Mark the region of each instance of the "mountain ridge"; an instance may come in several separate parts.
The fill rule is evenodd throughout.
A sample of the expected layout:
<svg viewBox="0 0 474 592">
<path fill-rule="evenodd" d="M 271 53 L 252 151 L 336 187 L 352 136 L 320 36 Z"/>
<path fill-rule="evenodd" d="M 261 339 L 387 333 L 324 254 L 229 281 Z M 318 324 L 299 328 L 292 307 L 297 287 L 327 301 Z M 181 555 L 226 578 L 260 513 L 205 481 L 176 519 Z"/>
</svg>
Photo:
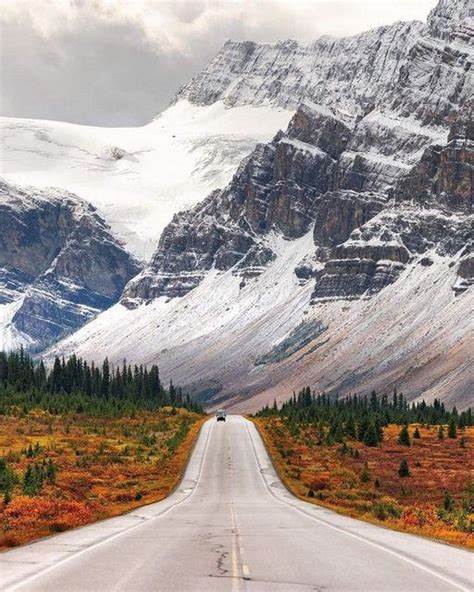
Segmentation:
<svg viewBox="0 0 474 592">
<path fill-rule="evenodd" d="M 252 41 L 228 41 L 209 64 L 178 91 L 170 104 L 184 98 L 198 104 L 208 104 L 221 99 L 228 106 L 251 104 L 271 104 L 281 107 L 296 109 L 303 98 L 311 98 L 317 103 L 338 107 L 356 117 L 364 116 L 371 110 L 386 105 L 387 93 L 411 73 L 400 68 L 400 63 L 412 55 L 415 59 L 427 52 L 434 55 L 441 48 L 429 47 L 434 38 L 448 46 L 452 44 L 452 51 L 445 51 L 444 61 L 455 63 L 460 54 L 467 52 L 472 63 L 473 9 L 469 0 L 441 0 L 429 14 L 426 23 L 418 21 L 400 21 L 351 36 L 339 38 L 322 37 L 307 45 L 301 45 L 294 40 L 281 41 L 274 44 L 259 44 Z M 412 113 L 409 98 L 405 97 L 405 101 L 396 106 L 403 116 Z M 417 118 L 426 123 L 430 120 L 430 114 L 426 113 L 423 105 L 418 105 Z M 449 115 L 449 104 L 443 116 Z M 457 41 L 465 42 L 463 46 L 456 45 Z M 432 83 L 428 76 L 423 83 Z M 445 89 L 440 86 L 440 98 Z M 372 67 L 367 70 L 368 62 Z"/>
</svg>

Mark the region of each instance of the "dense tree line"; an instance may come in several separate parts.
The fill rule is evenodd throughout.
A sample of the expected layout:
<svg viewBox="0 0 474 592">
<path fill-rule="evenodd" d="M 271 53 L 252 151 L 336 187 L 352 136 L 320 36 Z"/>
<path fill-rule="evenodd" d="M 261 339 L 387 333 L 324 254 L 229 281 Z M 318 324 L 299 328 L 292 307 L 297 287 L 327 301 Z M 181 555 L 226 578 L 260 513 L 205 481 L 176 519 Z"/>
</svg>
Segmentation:
<svg viewBox="0 0 474 592">
<path fill-rule="evenodd" d="M 410 404 L 403 395 L 395 391 L 391 397 L 384 394 L 378 397 L 374 390 L 370 396 L 350 396 L 343 398 L 313 393 L 309 387 L 305 387 L 299 393 L 294 395 L 278 409 L 276 401 L 272 407 L 266 406 L 256 415 L 261 416 L 280 416 L 291 429 L 301 424 L 312 424 L 321 427 L 321 433 L 331 442 L 342 442 L 345 437 L 356 438 L 369 446 L 375 446 L 383 440 L 383 428 L 389 424 L 396 424 L 404 426 L 410 423 L 418 423 L 428 425 L 449 424 L 450 437 L 456 437 L 456 429 L 474 425 L 471 408 L 459 414 L 455 407 L 448 411 L 442 402 L 436 399 L 430 405 L 424 401 Z M 401 430 L 401 443 L 405 443 L 407 435 Z"/>
<path fill-rule="evenodd" d="M 156 364 L 150 367 L 125 364 L 115 367 L 111 366 L 107 358 L 99 366 L 72 355 L 68 359 L 56 357 L 51 369 L 47 369 L 42 360 L 37 363 L 22 348 L 18 352 L 0 352 L 0 413 L 5 413 L 13 405 L 21 406 L 25 411 L 36 406 L 46 409 L 53 413 L 65 413 L 69 412 L 103 414 L 118 414 L 132 412 L 139 409 L 152 410 L 168 405 L 200 412 L 201 407 L 170 382 L 168 389 L 163 387 Z"/>
</svg>

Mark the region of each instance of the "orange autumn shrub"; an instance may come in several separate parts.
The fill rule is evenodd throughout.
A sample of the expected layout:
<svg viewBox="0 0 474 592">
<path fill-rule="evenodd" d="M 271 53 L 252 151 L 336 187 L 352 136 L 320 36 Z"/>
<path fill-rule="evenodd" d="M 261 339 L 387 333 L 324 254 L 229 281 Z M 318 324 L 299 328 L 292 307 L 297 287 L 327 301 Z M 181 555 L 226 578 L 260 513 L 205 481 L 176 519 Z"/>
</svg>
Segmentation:
<svg viewBox="0 0 474 592">
<path fill-rule="evenodd" d="M 58 500 L 52 500 L 43 498 L 22 496 L 18 496 L 12 500 L 13 501 L 0 512 L 0 520 L 4 528 L 13 530 L 17 530 L 39 522 L 53 522 L 64 525 L 65 528 L 69 528 L 83 524 L 90 520 L 92 513 L 92 509 L 82 502 Z"/>
<path fill-rule="evenodd" d="M 412 527 L 436 526 L 439 522 L 437 510 L 435 506 L 430 504 L 427 505 L 415 504 L 408 507 L 405 507 L 400 520 L 402 525 Z"/>
</svg>

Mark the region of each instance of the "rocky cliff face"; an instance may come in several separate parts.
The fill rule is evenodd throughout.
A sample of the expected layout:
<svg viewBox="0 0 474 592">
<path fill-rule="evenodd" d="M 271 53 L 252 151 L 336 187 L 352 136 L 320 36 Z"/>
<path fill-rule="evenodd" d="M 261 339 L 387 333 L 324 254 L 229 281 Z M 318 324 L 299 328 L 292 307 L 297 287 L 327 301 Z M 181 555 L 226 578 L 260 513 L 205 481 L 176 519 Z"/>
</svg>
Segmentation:
<svg viewBox="0 0 474 592">
<path fill-rule="evenodd" d="M 313 299 L 344 296 L 349 298 L 373 294 L 397 279 L 408 263 L 428 251 L 453 257 L 464 248 L 468 248 L 472 231 L 471 211 L 473 194 L 472 175 L 474 153 L 472 131 L 472 108 L 466 104 L 461 110 L 451 129 L 446 146 L 432 145 L 425 150 L 418 164 L 404 174 L 387 193 L 388 198 L 384 207 L 371 217 L 370 221 L 359 218 L 359 223 L 353 223 L 351 235 L 338 236 L 338 242 L 328 255 L 332 258 L 318 274 Z M 318 218 L 315 225 L 315 243 L 325 238 L 325 229 Z M 346 211 L 329 195 L 327 199 L 333 206 L 335 215 L 339 216 Z M 356 197 L 352 196 L 350 207 L 352 213 Z M 335 226 L 344 228 L 344 217 Z M 424 264 L 429 264 L 429 258 L 424 258 Z"/>
<path fill-rule="evenodd" d="M 472 18 L 474 15 L 474 8 L 469 0 L 454 1 L 450 0 L 440 0 L 429 16 L 428 23 L 428 27 L 430 34 L 439 39 L 446 42 L 456 42 L 468 44 L 472 46 L 472 40 L 474 33 Z"/>
<path fill-rule="evenodd" d="M 421 23 L 410 22 L 383 27 L 349 38 L 339 39 L 324 37 L 307 46 L 302 46 L 292 39 L 272 45 L 264 45 L 251 42 L 227 42 L 219 53 L 204 70 L 181 89 L 176 98 L 186 98 L 194 103 L 203 105 L 223 100 L 227 106 L 269 103 L 287 108 L 296 109 L 303 98 L 310 97 L 317 103 L 331 105 L 361 116 L 373 109 L 377 98 L 395 86 L 398 76 L 399 63 L 405 60 L 423 27 Z"/>
<path fill-rule="evenodd" d="M 444 145 L 436 144 L 428 147 L 423 154 L 418 164 L 398 183 L 394 195 L 398 202 L 410 200 L 428 206 L 434 203 L 440 206 L 444 206 L 449 210 L 467 214 L 472 213 L 473 194 L 472 190 L 473 182 L 472 178 L 474 163 L 474 127 L 473 102 L 467 102 L 462 107 L 457 118 L 452 125 L 448 138 L 448 142 Z"/>
<path fill-rule="evenodd" d="M 413 141 L 413 150 L 421 159 L 413 167 L 382 154 L 373 152 L 367 142 L 367 128 L 373 120 L 372 116 L 353 125 L 339 118 L 330 110 L 310 103 L 300 106 L 285 132 L 279 132 L 269 145 L 260 145 L 242 165 L 227 188 L 211 194 L 205 202 L 193 210 L 176 215 L 172 223 L 165 231 L 151 265 L 127 286 L 122 301 L 126 306 L 133 307 L 162 295 L 181 296 L 197 286 L 211 267 L 221 271 L 229 269 L 243 278 L 256 275 L 275 257 L 270 245 L 274 232 L 290 240 L 299 238 L 312 229 L 315 247 L 313 272 L 297 270 L 301 279 L 308 275 L 316 279 L 313 301 L 330 298 L 357 298 L 375 293 L 396 280 L 409 262 L 430 249 L 452 256 L 465 245 L 469 237 L 469 219 L 462 214 L 470 214 L 472 195 L 472 150 L 470 109 L 462 109 L 453 125 L 446 145 L 430 145 L 420 153 L 418 138 Z M 360 151 L 354 159 L 354 147 L 365 145 L 367 152 Z M 428 138 L 430 133 L 417 129 L 415 136 Z M 404 141 L 405 159 L 410 158 Z"/>
<path fill-rule="evenodd" d="M 128 280 L 139 271 L 138 265 L 111 235 L 108 227 L 92 207 L 72 194 L 58 190 L 38 190 L 31 188 L 22 188 L 0 181 L 0 304 L 11 305 L 11 317 L 7 331 L 16 333 L 19 341 L 35 347 L 41 347 L 80 327 L 89 319 L 116 302 Z"/>
<path fill-rule="evenodd" d="M 274 255 L 267 239 L 270 233 L 276 232 L 289 239 L 299 238 L 309 231 L 314 223 L 318 198 L 333 187 L 337 178 L 338 158 L 351 137 L 351 129 L 327 110 L 322 111 L 316 106 L 303 105 L 296 113 L 285 133 L 278 133 L 272 143 L 258 146 L 242 164 L 229 185 L 224 190 L 214 192 L 201 204 L 192 210 L 176 215 L 163 234 L 150 266 L 127 286 L 121 302 L 129 307 L 162 295 L 174 296 L 183 295 L 198 284 L 209 269 L 226 270 L 235 267 L 235 273 L 246 276 L 258 274 L 259 269 L 273 259 Z"/>
<path fill-rule="evenodd" d="M 229 106 L 248 104 L 270 104 L 296 109 L 304 98 L 310 98 L 315 102 L 360 118 L 374 110 L 391 110 L 405 117 L 413 115 L 424 124 L 444 124 L 457 113 L 456 105 L 472 96 L 472 78 L 469 83 L 469 71 L 472 66 L 473 9 L 470 0 L 441 0 L 430 14 L 426 24 L 418 22 L 398 23 L 369 31 L 349 38 L 337 39 L 324 37 L 307 46 L 301 46 L 296 41 L 290 40 L 272 45 L 264 45 L 251 42 L 228 42 L 206 68 L 181 89 L 175 100 L 185 98 L 196 104 L 205 105 L 221 100 Z"/>
</svg>

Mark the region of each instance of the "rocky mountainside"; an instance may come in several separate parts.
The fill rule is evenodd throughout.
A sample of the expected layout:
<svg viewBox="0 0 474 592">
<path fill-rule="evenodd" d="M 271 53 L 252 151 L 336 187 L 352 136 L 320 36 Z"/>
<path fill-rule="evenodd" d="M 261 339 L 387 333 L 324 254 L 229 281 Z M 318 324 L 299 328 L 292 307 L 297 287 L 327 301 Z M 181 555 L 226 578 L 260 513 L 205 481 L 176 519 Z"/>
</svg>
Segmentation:
<svg viewBox="0 0 474 592">
<path fill-rule="evenodd" d="M 302 278 L 317 278 L 313 298 L 338 297 L 350 298 L 379 290 L 396 279 L 414 253 L 421 253 L 435 245 L 452 255 L 463 247 L 469 235 L 469 218 L 461 215 L 471 213 L 470 138 L 453 135 L 446 147 L 430 147 L 413 168 L 388 164 L 383 155 L 368 154 L 368 158 L 352 159 L 352 155 L 365 139 L 365 119 L 352 128 L 328 111 L 317 106 L 304 104 L 297 111 L 285 133 L 278 133 L 273 142 L 256 148 L 224 190 L 212 194 L 195 209 L 177 215 L 165 230 L 150 266 L 126 287 L 122 301 L 127 306 L 135 306 L 162 295 L 181 296 L 197 285 L 211 268 L 221 270 L 232 269 L 244 279 L 256 276 L 275 255 L 265 237 L 275 232 L 290 240 L 301 237 L 312 229 L 316 252 L 295 271 Z M 424 204 L 428 210 L 419 214 L 414 228 L 411 209 L 404 218 L 405 203 Z M 427 166 L 438 181 L 435 187 L 429 178 L 414 178 L 413 174 L 424 173 Z M 465 134 L 467 129 L 456 122 L 455 127 Z M 430 222 L 429 207 L 434 208 Z M 443 220 L 436 224 L 438 214 Z"/>
<path fill-rule="evenodd" d="M 16 186 L 0 180 L 0 314 L 3 326 L 0 336 L 1 348 L 24 345 L 37 350 L 82 326 L 85 322 L 117 301 L 127 281 L 139 271 L 139 265 L 123 248 L 112 235 L 108 227 L 93 207 L 72 194 L 57 189 L 43 190 Z"/>
<path fill-rule="evenodd" d="M 398 23 L 343 40 L 322 39 L 305 48 L 291 42 L 266 47 L 251 43 L 228 43 L 211 64 L 176 96 L 205 106 L 220 100 L 233 109 L 249 103 L 296 109 L 286 130 L 277 132 L 271 142 L 259 144 L 242 162 L 229 184 L 190 210 L 176 214 L 163 233 L 151 263 L 125 287 L 120 303 L 54 349 L 93 357 L 95 351 L 107 351 L 113 360 L 159 361 L 163 373 L 168 372 L 213 406 L 230 397 L 236 409 L 255 408 L 275 397 L 283 399 L 294 389 L 306 385 L 341 393 L 400 388 L 412 399 L 441 397 L 460 406 L 473 402 L 474 381 L 469 363 L 473 344 L 468 312 L 472 307 L 472 178 L 474 146 L 471 98 L 474 94 L 472 9 L 466 0 L 441 1 L 425 23 Z"/>
<path fill-rule="evenodd" d="M 471 0 L 441 0 L 429 16 L 426 24 L 419 22 L 401 22 L 379 28 L 351 37 L 339 39 L 324 37 L 305 47 L 292 40 L 270 45 L 264 45 L 251 42 L 227 42 L 219 53 L 204 70 L 183 87 L 177 95 L 176 100 L 187 99 L 196 104 L 205 106 L 221 99 L 228 106 L 266 104 L 295 109 L 305 97 L 355 117 L 362 117 L 374 110 L 392 110 L 403 116 L 413 115 L 422 123 L 440 124 L 445 126 L 456 113 L 456 105 L 469 96 L 473 88 L 465 85 L 465 76 L 472 59 L 472 22 L 470 18 Z"/>
<path fill-rule="evenodd" d="M 233 267 L 252 275 L 273 257 L 271 250 L 261 242 L 261 237 L 275 229 L 289 239 L 301 236 L 313 226 L 317 260 L 324 261 L 328 248 L 341 245 L 335 256 L 338 262 L 327 266 L 315 291 L 315 296 L 351 296 L 371 289 L 369 277 L 354 278 L 349 274 L 346 288 L 334 291 L 344 270 L 340 260 L 371 259 L 375 264 L 360 271 L 362 276 L 371 275 L 377 285 L 382 286 L 396 277 L 410 256 L 395 239 L 385 245 L 370 246 L 353 242 L 342 246 L 354 229 L 361 226 L 382 209 L 393 195 L 400 200 L 398 180 L 407 178 L 404 199 L 410 199 L 411 170 L 422 157 L 425 162 L 433 159 L 436 148 L 424 155 L 424 150 L 435 143 L 444 144 L 448 139 L 448 126 L 457 122 L 461 108 L 465 105 L 464 122 L 469 118 L 468 99 L 474 94 L 474 84 L 471 69 L 474 52 L 467 33 L 464 46 L 459 40 L 460 30 L 467 31 L 468 2 L 462 0 L 457 3 L 441 2 L 431 14 L 426 25 L 418 23 L 399 23 L 347 39 L 333 40 L 328 56 L 320 49 L 330 42 L 325 39 L 302 49 L 294 42 L 269 46 L 228 43 L 207 68 L 180 91 L 177 98 L 186 98 L 204 104 L 219 99 L 232 105 L 245 103 L 251 98 L 258 103 L 272 101 L 287 107 L 289 101 L 303 101 L 284 133 L 278 133 L 271 144 L 259 146 L 242 165 L 227 188 L 211 195 L 194 209 L 177 215 L 165 230 L 150 266 L 127 287 L 122 302 L 129 306 L 163 295 L 180 296 L 196 286 L 211 267 L 223 270 Z M 339 90 L 344 101 L 343 110 L 337 93 L 324 94 L 332 85 Z M 462 184 L 465 200 L 469 200 L 469 179 Z M 427 79 L 426 74 L 434 65 L 438 70 Z M 449 152 L 457 142 L 450 136 Z M 446 187 L 448 196 L 457 192 L 454 188 Z M 383 261 L 382 268 L 377 270 L 376 261 Z M 315 98 L 320 103 L 330 103 L 330 108 L 314 102 Z M 466 203 L 460 210 L 467 212 L 470 205 Z M 451 170 L 446 178 L 457 177 Z M 344 75 L 347 87 L 338 77 Z"/>
<path fill-rule="evenodd" d="M 0 347 L 16 347 L 21 343 L 39 348 L 76 329 L 116 301 L 124 285 L 139 269 L 133 258 L 148 261 L 156 248 L 160 234 L 175 212 L 193 206 L 214 189 L 225 185 L 244 156 L 251 152 L 257 143 L 269 141 L 280 126 L 286 126 L 293 113 L 281 108 L 244 106 L 228 109 L 220 102 L 207 106 L 196 106 L 184 99 L 161 113 L 150 124 L 137 128 L 99 128 L 52 121 L 0 118 L 1 139 L 0 170 L 5 183 L 5 196 L 17 194 L 17 204 L 33 193 L 38 205 L 37 215 L 41 218 L 50 198 L 54 214 L 57 196 L 72 199 L 81 198 L 84 207 L 91 203 L 94 219 L 111 228 L 104 235 L 104 243 L 114 242 L 122 253 L 117 241 L 132 255 L 122 252 L 123 265 L 116 291 L 97 289 L 92 279 L 100 285 L 103 274 L 102 264 L 80 271 L 81 260 L 76 261 L 77 286 L 67 286 L 63 280 L 53 286 L 55 274 L 42 275 L 52 261 L 21 274 L 22 267 L 10 261 L 11 249 L 4 252 L 9 269 L 0 271 L 0 289 L 6 302 L 0 304 Z M 36 236 L 35 221 L 28 218 L 22 243 L 16 243 L 16 257 L 26 261 L 34 249 L 43 252 L 43 245 L 34 242 L 29 246 L 29 234 Z M 80 250 L 85 264 L 99 255 L 100 235 L 91 243 L 92 253 L 87 254 L 86 228 Z M 13 218 L 10 206 L 0 209 L 0 226 L 9 228 Z M 53 237 L 57 233 L 56 223 L 52 214 L 45 222 Z M 69 265 L 73 266 L 74 251 L 67 249 Z M 85 272 L 90 289 L 82 290 Z M 111 253 L 102 253 L 104 267 Z M 23 301 L 22 295 L 28 287 L 29 298 Z M 116 272 L 114 264 L 106 277 Z M 21 186 L 25 197 L 18 198 Z M 61 189 L 51 192 L 51 185 Z M 127 258 L 132 264 L 127 272 Z M 71 301 L 82 305 L 70 307 Z M 116 238 L 110 239 L 110 231 Z"/>
</svg>

